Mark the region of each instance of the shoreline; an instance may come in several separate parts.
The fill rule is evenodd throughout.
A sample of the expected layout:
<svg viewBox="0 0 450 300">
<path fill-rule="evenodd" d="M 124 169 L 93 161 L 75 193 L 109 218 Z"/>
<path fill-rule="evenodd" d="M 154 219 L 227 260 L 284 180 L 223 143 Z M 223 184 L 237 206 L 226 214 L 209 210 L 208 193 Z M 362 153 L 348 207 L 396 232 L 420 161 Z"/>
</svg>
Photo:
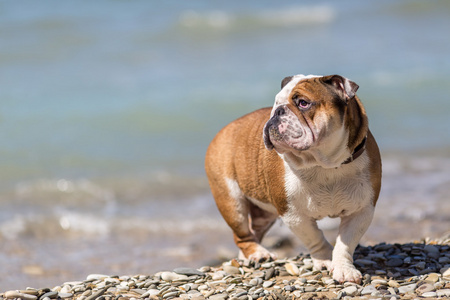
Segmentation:
<svg viewBox="0 0 450 300">
<path fill-rule="evenodd" d="M 195 300 L 210 299 L 216 300 L 235 299 L 241 300 L 262 299 L 405 299 L 450 297 L 450 235 L 434 240 L 427 239 L 401 244 L 380 243 L 372 246 L 359 246 L 354 253 L 354 263 L 364 276 L 361 284 L 348 283 L 340 284 L 332 279 L 328 271 L 313 271 L 310 256 L 302 254 L 293 258 L 260 263 L 250 263 L 234 259 L 228 261 L 217 267 L 205 266 L 198 268 L 177 268 L 173 270 L 164 270 L 151 275 L 118 276 L 97 274 L 91 274 L 83 281 L 72 281 L 50 288 L 25 288 L 21 290 L 4 291 L 0 293 L 0 299 L 26 299 L 30 300 L 71 299 L 93 300 L 98 299 L 168 299 L 191 299 Z"/>
</svg>

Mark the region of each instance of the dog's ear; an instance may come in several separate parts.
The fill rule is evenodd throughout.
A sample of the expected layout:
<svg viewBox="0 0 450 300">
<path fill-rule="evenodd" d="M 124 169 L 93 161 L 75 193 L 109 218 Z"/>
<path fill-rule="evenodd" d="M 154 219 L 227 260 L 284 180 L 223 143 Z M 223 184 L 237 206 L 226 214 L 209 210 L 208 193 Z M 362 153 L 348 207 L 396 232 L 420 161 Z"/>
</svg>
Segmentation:
<svg viewBox="0 0 450 300">
<path fill-rule="evenodd" d="M 348 101 L 347 110 L 347 115 L 345 119 L 346 123 L 346 127 L 349 133 L 348 142 L 348 146 L 351 152 L 355 150 L 367 136 L 369 131 L 367 114 L 363 105 L 358 97 L 355 95 L 352 101 Z"/>
<path fill-rule="evenodd" d="M 347 101 L 351 99 L 356 95 L 356 91 L 358 90 L 359 86 L 354 82 L 346 78 L 339 75 L 329 75 L 331 76 L 327 76 L 323 77 L 323 81 L 326 83 L 331 85 L 344 95 L 344 99 Z"/>
<path fill-rule="evenodd" d="M 283 89 L 286 84 L 287 84 L 292 80 L 293 76 L 290 76 L 286 77 L 282 80 L 281 85 L 281 89 Z"/>
</svg>

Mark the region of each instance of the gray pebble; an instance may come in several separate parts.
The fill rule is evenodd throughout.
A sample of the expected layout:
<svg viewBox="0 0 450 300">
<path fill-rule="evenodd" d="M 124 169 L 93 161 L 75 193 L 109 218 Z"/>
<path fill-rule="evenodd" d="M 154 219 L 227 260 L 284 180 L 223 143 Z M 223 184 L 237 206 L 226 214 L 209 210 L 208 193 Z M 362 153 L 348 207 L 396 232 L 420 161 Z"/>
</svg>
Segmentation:
<svg viewBox="0 0 450 300">
<path fill-rule="evenodd" d="M 305 292 L 315 292 L 317 288 L 314 286 L 307 286 L 303 289 L 305 289 Z"/>
<path fill-rule="evenodd" d="M 33 300 L 37 299 L 37 296 L 23 293 L 21 293 L 18 291 L 8 291 L 4 293 L 4 297 L 7 299 L 13 299 L 17 298 L 25 300 Z"/>
<path fill-rule="evenodd" d="M 205 273 L 202 272 L 196 269 L 192 268 L 177 268 L 173 270 L 175 273 L 190 276 L 192 275 L 205 276 Z"/>
<path fill-rule="evenodd" d="M 228 265 L 224 265 L 223 268 L 224 272 L 227 272 L 225 273 L 233 275 L 236 274 L 240 274 L 239 268 L 238 268 L 234 266 Z"/>
<path fill-rule="evenodd" d="M 165 294 L 163 297 L 163 299 L 166 299 L 175 297 L 179 294 L 178 293 L 177 291 L 173 291 L 175 292 L 170 292 Z"/>
<path fill-rule="evenodd" d="M 162 280 L 172 282 L 170 281 L 186 279 L 189 278 L 186 275 L 178 274 L 174 272 L 164 272 L 160 274 Z"/>
<path fill-rule="evenodd" d="M 261 264 L 261 267 L 267 269 L 272 267 L 275 265 L 271 262 L 269 262 Z"/>
<path fill-rule="evenodd" d="M 441 289 L 439 290 L 436 291 L 438 297 L 450 297 L 450 289 Z"/>
<path fill-rule="evenodd" d="M 49 292 L 48 292 L 42 295 L 41 298 L 43 298 L 47 297 L 51 299 L 57 298 L 58 294 L 59 293 L 55 291 L 51 291 Z"/>
<path fill-rule="evenodd" d="M 284 288 L 285 291 L 289 291 L 289 292 L 293 290 L 292 286 L 288 285 L 287 284 Z"/>
<path fill-rule="evenodd" d="M 416 288 L 417 284 L 413 283 L 415 284 L 404 285 L 406 286 L 401 286 L 398 288 L 399 292 L 397 293 L 401 294 L 404 294 L 410 292 L 414 292 L 414 291 Z"/>
<path fill-rule="evenodd" d="M 416 290 L 417 293 L 420 294 L 426 293 L 429 292 L 435 291 L 435 289 L 434 285 L 427 283 L 420 285 Z"/>
<path fill-rule="evenodd" d="M 437 297 L 437 293 L 435 292 L 428 292 L 424 293 L 420 296 L 427 298 L 433 298 Z"/>
<path fill-rule="evenodd" d="M 398 288 L 390 287 L 386 290 L 390 293 L 390 294 L 395 295 L 398 293 Z"/>
<path fill-rule="evenodd" d="M 388 285 L 388 282 L 386 280 L 382 279 L 375 279 L 370 282 L 374 285 Z"/>
<path fill-rule="evenodd" d="M 258 277 L 259 278 L 255 278 L 251 280 L 250 280 L 249 284 L 252 286 L 257 286 L 262 284 L 263 282 L 263 280 L 262 279 Z"/>
<path fill-rule="evenodd" d="M 369 285 L 365 287 L 364 287 L 362 291 L 361 290 L 361 295 L 369 295 L 375 291 L 376 291 L 376 289 L 374 285 Z"/>
<path fill-rule="evenodd" d="M 233 297 L 238 297 L 239 299 L 239 297 L 247 295 L 249 293 L 246 291 L 242 291 L 238 293 Z"/>
<path fill-rule="evenodd" d="M 264 280 L 268 280 L 274 276 L 275 270 L 274 268 L 268 268 L 265 273 Z"/>
<path fill-rule="evenodd" d="M 274 282 L 272 281 L 264 281 L 263 286 L 265 288 L 266 288 L 270 287 L 274 285 Z"/>
<path fill-rule="evenodd" d="M 218 294 L 212 295 L 208 298 L 211 300 L 224 300 L 228 298 L 228 294 L 222 293 L 224 294 Z"/>
<path fill-rule="evenodd" d="M 87 276 L 86 280 L 89 281 L 99 280 L 110 277 L 108 275 L 100 274 L 91 274 Z"/>
<path fill-rule="evenodd" d="M 342 291 L 345 292 L 346 295 L 351 296 L 356 296 L 358 292 L 358 288 L 356 286 L 352 285 L 350 286 L 349 286 L 343 289 Z"/>
<path fill-rule="evenodd" d="M 301 291 L 294 291 L 293 294 L 296 299 L 299 299 L 301 297 L 302 293 Z"/>
</svg>

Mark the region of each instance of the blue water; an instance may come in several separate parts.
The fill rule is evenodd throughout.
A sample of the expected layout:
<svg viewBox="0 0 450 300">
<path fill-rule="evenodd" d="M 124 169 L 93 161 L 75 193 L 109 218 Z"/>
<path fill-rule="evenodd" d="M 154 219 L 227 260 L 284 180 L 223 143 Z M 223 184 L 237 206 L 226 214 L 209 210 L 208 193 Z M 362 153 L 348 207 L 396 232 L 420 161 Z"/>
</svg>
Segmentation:
<svg viewBox="0 0 450 300">
<path fill-rule="evenodd" d="M 0 243 L 0 262 L 11 275 L 10 281 L 0 280 L 0 289 L 25 287 L 14 282 L 45 285 L 85 276 L 85 272 L 114 272 L 109 259 L 94 268 L 89 265 L 64 272 L 54 266 L 66 260 L 69 266 L 76 260 L 99 259 L 97 254 L 105 252 L 101 243 L 116 245 L 123 239 L 130 239 L 127 245 L 136 249 L 135 257 L 147 262 L 149 273 L 170 262 L 200 264 L 201 260 L 178 251 L 204 254 L 202 240 L 214 241 L 214 234 L 219 230 L 228 237 L 230 233 L 216 211 L 203 171 L 203 157 L 209 142 L 218 130 L 232 120 L 257 108 L 272 105 L 282 78 L 295 74 L 341 74 L 361 85 L 358 93 L 368 111 L 371 128 L 383 152 L 385 173 L 381 204 L 397 198 L 407 199 L 406 205 L 398 207 L 406 220 L 426 220 L 440 213 L 442 225 L 419 234 L 447 231 L 445 220 L 450 153 L 450 41 L 447 37 L 450 26 L 450 2 L 446 1 L 271 1 L 220 2 L 216 1 L 30 1 L 0 1 Z M 63 260 L 66 244 L 89 244 L 88 249 Z M 117 272 L 142 273 L 139 265 L 119 265 Z M 175 255 L 154 261 L 153 257 L 166 252 L 167 246 L 174 250 Z M 124 249 L 119 253 L 106 253 L 112 260 L 123 261 Z M 27 265 L 39 265 L 43 274 L 32 275 Z M 17 256 L 15 250 L 35 248 L 33 254 Z M 421 207 L 423 197 L 430 198 L 430 206 Z M 405 207 L 417 207 L 409 215 Z M 185 250 L 187 243 L 197 250 Z M 54 246 L 47 256 L 49 243 Z M 381 221 L 373 225 L 382 229 Z M 216 251 L 207 251 L 212 258 Z"/>
</svg>

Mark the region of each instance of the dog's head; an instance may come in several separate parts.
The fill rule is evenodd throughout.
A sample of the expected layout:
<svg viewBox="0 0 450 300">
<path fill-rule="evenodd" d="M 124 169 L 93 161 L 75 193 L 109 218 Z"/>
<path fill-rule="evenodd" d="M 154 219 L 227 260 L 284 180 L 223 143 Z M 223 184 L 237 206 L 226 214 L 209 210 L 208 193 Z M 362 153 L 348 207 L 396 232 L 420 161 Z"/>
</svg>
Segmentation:
<svg viewBox="0 0 450 300">
<path fill-rule="evenodd" d="M 337 75 L 324 76 L 302 75 L 287 77 L 282 81 L 282 89 L 276 96 L 270 118 L 265 125 L 263 135 L 266 148 L 270 150 L 274 149 L 280 154 L 288 154 L 292 157 L 301 158 L 310 162 L 314 161 L 326 167 L 335 167 L 340 165 L 345 159 L 349 158 L 354 150 L 367 134 L 368 126 L 367 118 L 363 107 L 356 95 L 358 85 L 344 77 Z"/>
</svg>

